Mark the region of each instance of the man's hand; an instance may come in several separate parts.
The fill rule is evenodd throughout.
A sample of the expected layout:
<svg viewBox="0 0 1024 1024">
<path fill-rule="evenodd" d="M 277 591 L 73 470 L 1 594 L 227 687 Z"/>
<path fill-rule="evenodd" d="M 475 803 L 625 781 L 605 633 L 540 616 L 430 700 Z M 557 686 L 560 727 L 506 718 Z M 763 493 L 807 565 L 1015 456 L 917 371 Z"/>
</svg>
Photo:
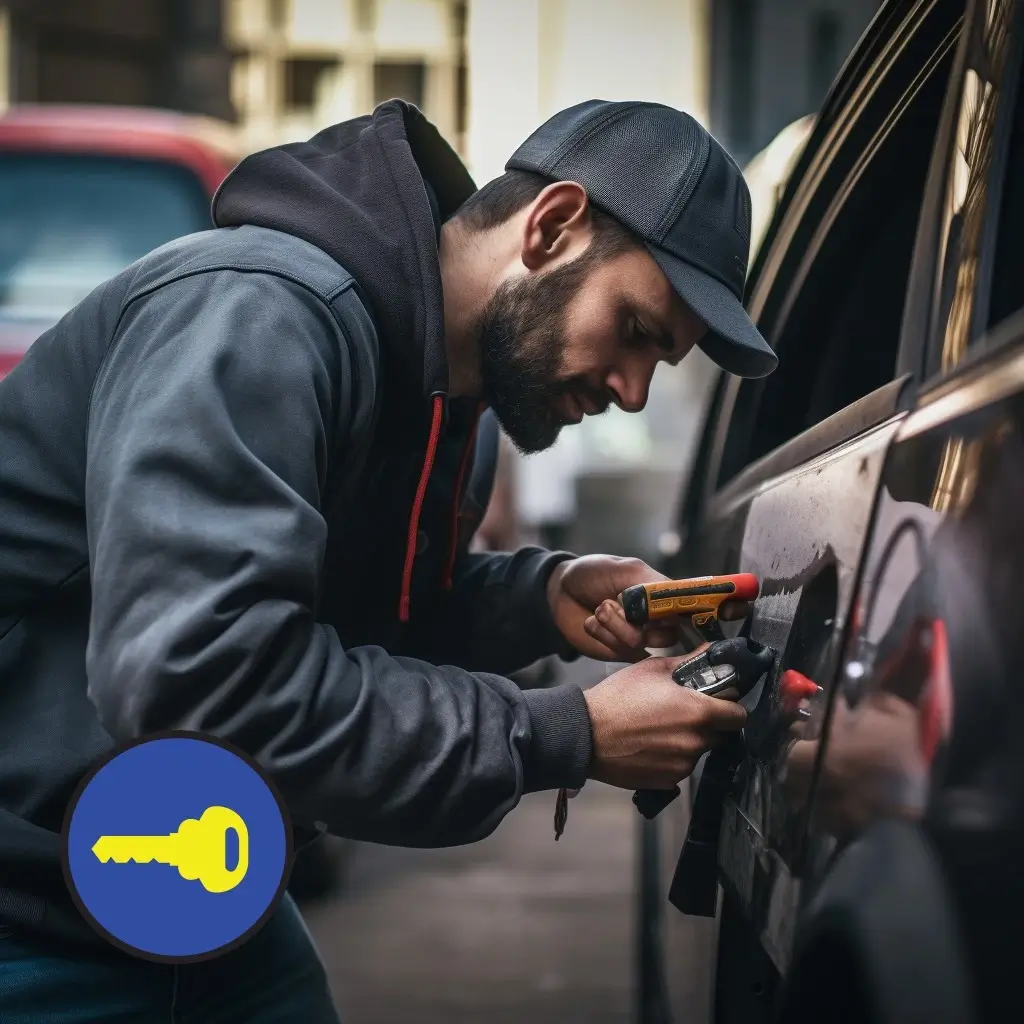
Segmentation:
<svg viewBox="0 0 1024 1024">
<path fill-rule="evenodd" d="M 746 720 L 746 710 L 731 701 L 705 696 L 672 681 L 670 672 L 689 656 L 666 658 L 650 658 L 624 668 L 584 693 L 592 725 L 593 754 L 588 777 L 626 789 L 669 789 L 691 773 L 701 755 L 721 741 L 724 732 L 741 730 Z"/>
<path fill-rule="evenodd" d="M 617 599 L 619 594 L 631 585 L 661 581 L 667 578 L 639 559 L 602 555 L 590 555 L 563 562 L 556 567 L 549 580 L 547 593 L 555 623 L 571 645 L 586 656 L 597 660 L 632 662 L 647 657 L 646 648 L 671 648 L 679 639 L 679 620 L 665 620 L 640 628 L 628 623 Z"/>
</svg>

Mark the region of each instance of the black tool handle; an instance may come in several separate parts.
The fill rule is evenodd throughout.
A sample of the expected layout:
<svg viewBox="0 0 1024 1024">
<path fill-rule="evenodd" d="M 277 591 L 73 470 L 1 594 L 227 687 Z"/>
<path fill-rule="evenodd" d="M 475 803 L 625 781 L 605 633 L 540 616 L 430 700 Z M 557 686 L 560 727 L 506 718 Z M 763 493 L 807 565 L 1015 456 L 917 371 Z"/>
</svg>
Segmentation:
<svg viewBox="0 0 1024 1024">
<path fill-rule="evenodd" d="M 742 699 L 773 663 L 774 652 L 743 637 L 719 640 L 709 646 L 702 654 L 682 663 L 673 671 L 672 678 L 679 685 L 694 685 L 695 679 L 707 665 L 729 665 L 733 668 L 732 679 L 718 681 L 711 685 L 693 686 L 698 691 L 714 695 L 734 687 Z M 680 795 L 680 788 L 675 786 L 669 790 L 644 789 L 636 791 L 633 796 L 633 804 L 647 820 L 653 819 Z"/>
<path fill-rule="evenodd" d="M 632 802 L 637 809 L 646 819 L 650 820 L 654 818 L 680 795 L 680 788 L 677 784 L 670 790 L 659 790 L 647 789 L 635 791 L 632 798 Z"/>
<path fill-rule="evenodd" d="M 744 753 L 742 740 L 734 733 L 723 746 L 710 753 L 696 793 L 686 837 L 669 890 L 669 902 L 685 915 L 714 917 L 716 912 L 718 871 L 718 845 L 724 811 L 724 802 L 733 770 L 742 760 Z"/>
</svg>

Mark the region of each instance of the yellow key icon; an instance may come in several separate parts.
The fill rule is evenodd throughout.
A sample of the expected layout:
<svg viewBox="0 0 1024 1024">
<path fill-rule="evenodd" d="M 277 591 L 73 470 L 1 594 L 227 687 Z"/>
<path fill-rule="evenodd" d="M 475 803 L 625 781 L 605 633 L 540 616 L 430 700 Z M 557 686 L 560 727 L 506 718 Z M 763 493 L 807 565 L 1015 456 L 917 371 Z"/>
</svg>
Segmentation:
<svg viewBox="0 0 1024 1024">
<path fill-rule="evenodd" d="M 187 880 L 198 880 L 210 893 L 224 893 L 236 887 L 243 879 L 248 869 L 248 832 L 244 820 L 230 808 L 210 805 L 198 819 L 190 818 L 182 821 L 177 831 L 164 836 L 101 836 L 93 846 L 92 851 L 99 861 L 123 864 L 131 861 L 142 864 L 154 861 L 176 867 L 181 877 Z M 237 835 L 238 857 L 236 866 L 229 871 L 226 866 L 227 834 L 231 830 Z"/>
</svg>

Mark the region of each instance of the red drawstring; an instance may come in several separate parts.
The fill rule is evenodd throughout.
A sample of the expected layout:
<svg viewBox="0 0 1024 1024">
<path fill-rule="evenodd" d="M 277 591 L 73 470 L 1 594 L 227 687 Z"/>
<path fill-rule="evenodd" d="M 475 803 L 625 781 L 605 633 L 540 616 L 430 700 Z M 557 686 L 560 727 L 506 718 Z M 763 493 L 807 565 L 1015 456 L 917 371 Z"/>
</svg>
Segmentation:
<svg viewBox="0 0 1024 1024">
<path fill-rule="evenodd" d="M 436 453 L 441 431 L 444 409 L 444 395 L 435 395 L 434 400 L 431 427 L 426 451 L 416 494 L 410 515 L 405 560 L 403 572 L 399 611 L 399 621 L 408 623 L 410 612 L 410 599 L 413 568 L 417 549 L 419 522 L 423 504 Z"/>
<path fill-rule="evenodd" d="M 444 580 L 444 590 L 450 590 L 453 584 L 453 573 L 457 552 L 459 515 L 463 482 L 475 441 L 480 416 L 483 409 L 482 403 L 477 410 L 462 453 L 456 479 L 451 512 L 451 521 L 449 550 Z"/>
</svg>

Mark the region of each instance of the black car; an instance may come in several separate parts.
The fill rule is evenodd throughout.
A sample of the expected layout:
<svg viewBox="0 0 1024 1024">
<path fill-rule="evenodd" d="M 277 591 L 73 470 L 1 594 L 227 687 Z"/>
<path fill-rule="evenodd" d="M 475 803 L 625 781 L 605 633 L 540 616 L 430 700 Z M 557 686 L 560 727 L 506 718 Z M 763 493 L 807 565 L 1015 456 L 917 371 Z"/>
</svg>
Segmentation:
<svg viewBox="0 0 1024 1024">
<path fill-rule="evenodd" d="M 763 584 L 744 632 L 779 652 L 775 668 L 745 700 L 750 710 L 743 751 L 715 780 L 723 791 L 710 880 L 715 919 L 684 916 L 666 901 L 691 806 L 681 799 L 641 829 L 640 1017 L 647 1022 L 955 1022 L 1020 1019 L 1016 941 L 1024 914 L 1024 752 L 1019 730 L 1024 704 L 1022 585 L 1024 572 L 1024 5 L 1008 0 L 919 0 L 884 3 L 831 90 L 785 189 L 749 275 L 747 308 L 780 356 L 779 370 L 764 381 L 718 379 L 678 516 L 679 550 L 663 569 L 673 577 L 752 571 Z"/>
</svg>

